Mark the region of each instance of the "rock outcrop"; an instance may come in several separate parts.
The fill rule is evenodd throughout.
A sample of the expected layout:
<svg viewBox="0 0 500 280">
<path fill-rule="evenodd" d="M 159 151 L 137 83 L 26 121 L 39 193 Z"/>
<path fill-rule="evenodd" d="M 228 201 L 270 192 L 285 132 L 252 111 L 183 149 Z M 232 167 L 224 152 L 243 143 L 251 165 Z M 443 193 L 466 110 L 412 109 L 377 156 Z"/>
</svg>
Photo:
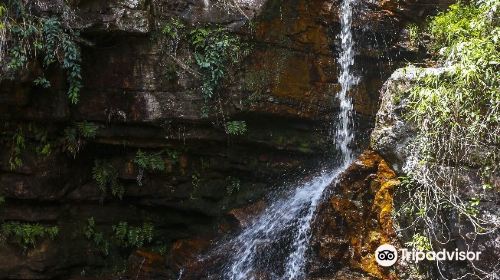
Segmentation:
<svg viewBox="0 0 500 280">
<path fill-rule="evenodd" d="M 464 274 L 464 271 L 486 275 L 492 279 L 498 276 L 495 271 L 500 255 L 498 226 L 500 225 L 500 210 L 497 206 L 500 202 L 500 175 L 497 171 L 487 175 L 482 173 L 485 163 L 481 156 L 487 153 L 477 149 L 476 154 L 461 162 L 453 162 L 448 165 L 441 165 L 437 167 L 446 177 L 443 181 L 449 180 L 454 182 L 454 190 L 444 190 L 464 201 L 477 201 L 477 208 L 474 217 L 481 221 L 483 227 L 493 229 L 487 234 L 478 233 L 476 227 L 461 213 L 451 207 L 449 212 L 441 212 L 442 220 L 449 236 L 443 244 L 433 244 L 435 249 L 446 248 L 452 250 L 456 248 L 463 251 L 481 252 L 482 258 L 478 261 L 458 266 L 452 262 L 442 264 L 440 268 L 442 273 L 447 277 L 458 277 Z M 444 75 L 449 68 L 423 68 L 407 67 L 398 70 L 388 79 L 381 91 L 381 106 L 377 115 L 375 127 L 372 133 L 370 146 L 392 164 L 397 172 L 402 176 L 411 171 L 412 151 L 414 147 L 410 144 L 419 134 L 418 128 L 407 117 L 409 110 L 408 102 L 410 91 L 418 77 Z M 404 202 L 404 197 L 409 195 L 403 190 L 400 196 L 395 197 L 400 207 Z M 407 242 L 411 240 L 410 236 L 402 230 L 400 239 Z M 401 221 L 400 227 L 405 227 L 414 221 Z M 491 184 L 486 188 L 484 184 L 485 177 Z M 498 148 L 493 146 L 484 148 L 493 150 Z M 436 181 L 436 187 L 444 182 Z M 447 185 L 443 188 L 452 188 Z"/>
<path fill-rule="evenodd" d="M 330 277 L 335 280 L 342 275 L 349 275 L 355 279 L 397 279 L 395 271 L 381 268 L 375 261 L 374 253 L 378 246 L 385 244 L 399 244 L 394 229 L 392 216 L 394 209 L 394 192 L 399 183 L 397 176 L 390 166 L 380 155 L 373 151 L 367 150 L 361 154 L 355 162 L 341 174 L 337 181 L 329 187 L 330 196 L 318 209 L 318 214 L 313 227 L 313 240 L 311 246 L 313 255 L 309 270 L 310 272 L 309 279 L 325 279 L 321 277 Z"/>
</svg>

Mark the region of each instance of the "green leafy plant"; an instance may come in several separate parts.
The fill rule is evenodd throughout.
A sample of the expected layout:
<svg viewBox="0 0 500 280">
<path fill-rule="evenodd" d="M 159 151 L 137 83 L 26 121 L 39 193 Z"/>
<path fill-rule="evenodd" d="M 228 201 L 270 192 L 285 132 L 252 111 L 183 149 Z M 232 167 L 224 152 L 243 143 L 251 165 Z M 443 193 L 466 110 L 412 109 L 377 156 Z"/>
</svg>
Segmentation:
<svg viewBox="0 0 500 280">
<path fill-rule="evenodd" d="M 223 78 L 227 73 L 227 67 L 232 64 L 237 63 L 245 52 L 245 47 L 238 37 L 229 33 L 224 28 L 196 28 L 189 33 L 190 44 L 194 50 L 194 57 L 196 63 L 203 75 L 201 91 L 206 100 L 210 99 L 214 94 Z"/>
<path fill-rule="evenodd" d="M 96 124 L 91 122 L 84 121 L 82 122 L 78 122 L 77 121 L 76 126 L 80 135 L 85 138 L 90 139 L 92 139 L 96 137 L 97 131 L 99 128 L 100 127 Z"/>
<path fill-rule="evenodd" d="M 48 18 L 40 17 L 30 14 L 24 3 L 20 1 L 9 1 L 6 5 L 1 7 L 0 18 L 2 18 L 2 26 L 6 31 L 6 37 L 10 46 L 6 54 L 8 68 L 12 71 L 15 72 L 27 66 L 29 61 L 36 59 L 40 55 L 42 55 L 44 68 L 48 68 L 52 64 L 57 63 L 62 69 L 66 70 L 68 85 L 68 96 L 71 103 L 75 104 L 78 102 L 80 90 L 82 86 L 81 67 L 81 56 L 80 49 L 76 42 L 80 36 L 70 28 L 65 28 L 61 22 L 55 17 Z M 37 86 L 50 87 L 50 82 L 43 77 L 39 77 L 33 81 Z"/>
<path fill-rule="evenodd" d="M 12 137 L 12 141 L 10 157 L 9 159 L 10 169 L 13 170 L 18 168 L 21 167 L 23 163 L 21 158 L 21 154 L 26 147 L 25 140 L 25 138 L 23 134 L 22 129 L 18 129 L 14 134 Z"/>
<path fill-rule="evenodd" d="M 53 149 L 53 145 L 52 144 L 49 140 L 49 135 L 48 131 L 45 127 L 38 125 L 34 124 L 30 124 L 29 126 L 29 130 L 33 135 L 34 140 L 37 142 L 35 149 L 36 154 L 43 157 L 46 157 L 50 155 Z"/>
<path fill-rule="evenodd" d="M 419 26 L 415 24 L 412 23 L 407 26 L 408 38 L 411 47 L 416 47 L 420 45 L 421 41 L 422 31 L 421 31 Z"/>
<path fill-rule="evenodd" d="M 125 192 L 124 186 L 120 184 L 118 180 L 118 172 L 115 168 L 110 162 L 103 160 L 97 160 L 94 162 L 94 166 L 92 170 L 92 175 L 102 193 L 106 193 L 108 188 L 111 189 L 112 195 L 122 199 Z"/>
<path fill-rule="evenodd" d="M 177 18 L 171 18 L 165 25 L 163 29 L 162 30 L 163 33 L 169 37 L 174 40 L 178 40 L 181 38 L 181 34 L 186 27 L 182 21 Z"/>
<path fill-rule="evenodd" d="M 239 178 L 231 177 L 233 176 L 228 176 L 226 179 L 226 192 L 228 196 L 230 196 L 240 190 L 241 182 Z"/>
<path fill-rule="evenodd" d="M 41 87 L 45 88 L 49 88 L 51 86 L 50 82 L 45 78 L 43 77 L 39 77 L 33 81 L 34 84 Z"/>
<path fill-rule="evenodd" d="M 47 238 L 51 239 L 55 239 L 59 232 L 58 226 L 45 226 L 38 224 L 33 224 L 14 222 L 8 222 L 1 225 L 0 234 L 4 240 L 12 239 L 12 241 L 18 244 L 25 250 L 35 247 L 38 241 Z"/>
<path fill-rule="evenodd" d="M 179 160 L 179 151 L 178 151 L 171 149 L 167 148 L 163 150 L 167 155 L 167 156 L 173 163 L 177 163 Z"/>
<path fill-rule="evenodd" d="M 110 247 L 109 243 L 104 236 L 104 234 L 96 229 L 96 225 L 95 221 L 93 217 L 92 217 L 87 220 L 87 222 L 83 232 L 86 239 L 90 241 L 105 255 L 109 255 L 109 247 Z"/>
<path fill-rule="evenodd" d="M 247 131 L 247 126 L 245 121 L 231 121 L 226 123 L 226 133 L 230 135 L 244 135 Z"/>
<path fill-rule="evenodd" d="M 90 122 L 85 121 L 81 122 L 77 122 L 72 127 L 68 127 L 64 130 L 63 145 L 64 149 L 68 152 L 74 157 L 76 156 L 87 140 L 92 139 L 96 137 L 99 127 L 97 124 Z"/>
<path fill-rule="evenodd" d="M 142 179 L 144 175 L 144 170 L 151 171 L 165 171 L 165 162 L 161 156 L 161 152 L 159 153 L 146 153 L 138 150 L 135 157 L 134 162 L 139 168 L 139 172 L 136 179 L 139 186 L 142 186 Z"/>
<path fill-rule="evenodd" d="M 406 243 L 405 244 L 405 245 L 413 248 L 419 251 L 424 251 L 424 252 L 432 250 L 432 246 L 428 237 L 423 235 L 419 233 L 415 233 L 412 238 L 412 240 Z"/>
<path fill-rule="evenodd" d="M 126 222 L 121 222 L 116 225 L 113 225 L 112 228 L 114 234 L 114 238 L 120 246 L 128 248 L 137 248 L 142 247 L 147 244 L 152 242 L 154 233 L 154 229 L 153 225 L 149 223 L 145 223 L 139 227 L 131 226 Z"/>
<path fill-rule="evenodd" d="M 191 179 L 192 191 L 190 195 L 190 199 L 195 199 L 197 196 L 199 192 L 200 183 L 201 179 L 200 180 L 200 175 L 198 172 L 194 172 L 191 177 Z"/>
<path fill-rule="evenodd" d="M 414 84 L 406 94 L 404 118 L 416 129 L 416 136 L 411 140 L 408 150 L 408 159 L 403 169 L 409 179 L 407 187 L 407 197 L 402 207 L 411 211 L 407 218 L 411 218 L 410 227 L 418 229 L 422 232 L 414 237 L 411 244 L 422 247 L 430 241 L 437 246 L 442 246 L 450 241 L 445 238 L 452 231 L 447 224 L 451 215 L 458 217 L 461 223 L 466 223 L 474 232 L 469 234 L 482 234 L 498 231 L 499 225 L 482 215 L 479 206 L 482 194 L 478 193 L 474 198 L 460 190 L 465 187 L 459 178 L 470 169 L 477 169 L 481 180 L 477 187 L 491 183 L 490 175 L 498 172 L 498 156 L 500 152 L 500 77 L 498 73 L 500 62 L 500 49 L 498 45 L 500 37 L 500 27 L 498 23 L 500 4 L 498 0 L 460 1 L 430 20 L 429 25 L 430 41 L 428 47 L 434 54 L 436 63 L 443 66 L 439 68 L 428 70 L 411 69 L 415 75 Z M 470 239 L 466 236 L 462 237 L 466 244 Z M 476 271 L 480 276 L 486 271 Z"/>
<path fill-rule="evenodd" d="M 163 171 L 165 168 L 164 160 L 161 156 L 161 152 L 159 153 L 147 153 L 143 152 L 140 150 L 138 150 L 135 157 L 134 162 L 139 168 L 150 171 Z"/>
</svg>

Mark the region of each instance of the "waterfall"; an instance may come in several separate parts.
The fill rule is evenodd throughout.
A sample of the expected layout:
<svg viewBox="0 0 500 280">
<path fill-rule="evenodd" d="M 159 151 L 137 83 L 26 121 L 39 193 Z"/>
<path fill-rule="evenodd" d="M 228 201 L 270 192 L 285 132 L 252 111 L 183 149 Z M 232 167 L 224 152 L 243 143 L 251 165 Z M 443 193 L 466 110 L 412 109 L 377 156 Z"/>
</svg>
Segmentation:
<svg viewBox="0 0 500 280">
<path fill-rule="evenodd" d="M 338 97 L 340 104 L 340 112 L 338 117 L 335 141 L 338 148 L 340 148 L 343 164 L 352 162 L 352 152 L 349 146 L 353 139 L 352 127 L 353 107 L 352 101 L 348 94 L 351 88 L 357 83 L 357 79 L 352 72 L 351 69 L 354 63 L 354 44 L 351 27 L 352 22 L 353 6 L 355 0 L 343 0 L 339 11 L 341 24 L 341 32 L 340 36 L 341 42 L 341 50 L 339 58 L 340 69 L 339 80 L 341 87 Z"/>
<path fill-rule="evenodd" d="M 224 267 L 224 279 L 240 280 L 259 279 L 259 274 L 264 273 L 271 279 L 281 279 L 285 280 L 305 278 L 306 255 L 310 240 L 311 226 L 317 206 L 320 202 L 324 191 L 351 162 L 353 158 L 352 152 L 349 146 L 353 138 L 352 125 L 353 105 L 348 93 L 351 88 L 356 83 L 356 79 L 351 72 L 354 60 L 353 41 L 351 29 L 352 8 L 354 0 L 343 0 L 340 11 L 341 29 L 340 37 L 341 41 L 341 52 L 339 58 L 340 69 L 339 80 L 341 87 L 338 97 L 340 104 L 340 109 L 335 128 L 335 143 L 340 153 L 339 162 L 334 170 L 323 171 L 317 176 L 308 181 L 299 184 L 290 192 L 271 204 L 261 216 L 257 218 L 238 235 L 220 247 L 221 253 L 230 256 Z"/>
</svg>

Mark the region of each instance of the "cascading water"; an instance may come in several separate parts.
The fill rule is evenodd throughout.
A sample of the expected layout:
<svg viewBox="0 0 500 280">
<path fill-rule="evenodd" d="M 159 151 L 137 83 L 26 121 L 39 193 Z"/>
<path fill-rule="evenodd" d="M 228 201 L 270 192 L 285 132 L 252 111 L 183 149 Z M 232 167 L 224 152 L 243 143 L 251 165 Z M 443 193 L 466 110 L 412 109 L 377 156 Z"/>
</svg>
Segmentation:
<svg viewBox="0 0 500 280">
<path fill-rule="evenodd" d="M 354 62 L 353 41 L 351 30 L 352 8 L 355 0 L 343 0 L 340 11 L 341 23 L 341 45 L 339 82 L 341 86 L 341 90 L 338 95 L 340 107 L 336 128 L 335 141 L 340 153 L 340 159 L 336 169 L 323 172 L 311 180 L 301 184 L 292 192 L 271 204 L 264 213 L 243 230 L 238 236 L 224 244 L 223 249 L 226 253 L 231 249 L 231 255 L 228 262 L 224 268 L 224 279 L 245 280 L 259 278 L 259 273 L 265 273 L 270 279 L 303 279 L 305 274 L 306 254 L 310 239 L 311 224 L 318 204 L 320 203 L 323 192 L 351 162 L 353 157 L 352 152 L 349 146 L 353 138 L 352 125 L 353 105 L 348 93 L 356 81 L 350 70 Z"/>
</svg>

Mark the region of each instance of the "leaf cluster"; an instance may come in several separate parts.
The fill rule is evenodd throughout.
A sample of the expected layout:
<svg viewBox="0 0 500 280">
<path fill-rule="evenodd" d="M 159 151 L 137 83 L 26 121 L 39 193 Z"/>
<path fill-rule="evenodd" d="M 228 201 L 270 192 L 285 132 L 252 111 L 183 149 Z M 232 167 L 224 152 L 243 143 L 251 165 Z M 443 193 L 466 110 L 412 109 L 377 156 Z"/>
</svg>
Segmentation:
<svg viewBox="0 0 500 280">
<path fill-rule="evenodd" d="M 118 171 L 109 161 L 103 160 L 95 160 L 93 169 L 92 170 L 92 178 L 96 181 L 99 188 L 104 195 L 107 192 L 108 188 L 111 190 L 112 195 L 122 199 L 125 192 L 123 185 L 121 185 L 118 179 Z"/>
<path fill-rule="evenodd" d="M 59 231 L 58 226 L 45 226 L 38 224 L 34 224 L 14 222 L 6 222 L 1 225 L 0 234 L 4 240 L 12 238 L 14 242 L 18 244 L 25 250 L 35 247 L 38 241 L 42 239 L 48 238 L 53 240 L 58 235 Z"/>
<path fill-rule="evenodd" d="M 81 66 L 81 53 L 80 48 L 76 42 L 79 40 L 79 34 L 70 28 L 63 26 L 60 20 L 54 17 L 46 18 L 32 15 L 29 10 L 21 0 L 9 0 L 3 8 L 0 8 L 0 17 L 3 27 L 6 31 L 6 38 L 8 38 L 9 46 L 6 53 L 8 70 L 16 72 L 24 68 L 28 67 L 29 62 L 41 57 L 44 70 L 56 63 L 67 72 L 68 89 L 67 93 L 71 103 L 76 104 L 79 99 L 79 95 L 82 85 Z M 34 80 L 34 84 L 45 88 L 50 87 L 50 83 L 45 77 L 41 76 Z"/>
</svg>

